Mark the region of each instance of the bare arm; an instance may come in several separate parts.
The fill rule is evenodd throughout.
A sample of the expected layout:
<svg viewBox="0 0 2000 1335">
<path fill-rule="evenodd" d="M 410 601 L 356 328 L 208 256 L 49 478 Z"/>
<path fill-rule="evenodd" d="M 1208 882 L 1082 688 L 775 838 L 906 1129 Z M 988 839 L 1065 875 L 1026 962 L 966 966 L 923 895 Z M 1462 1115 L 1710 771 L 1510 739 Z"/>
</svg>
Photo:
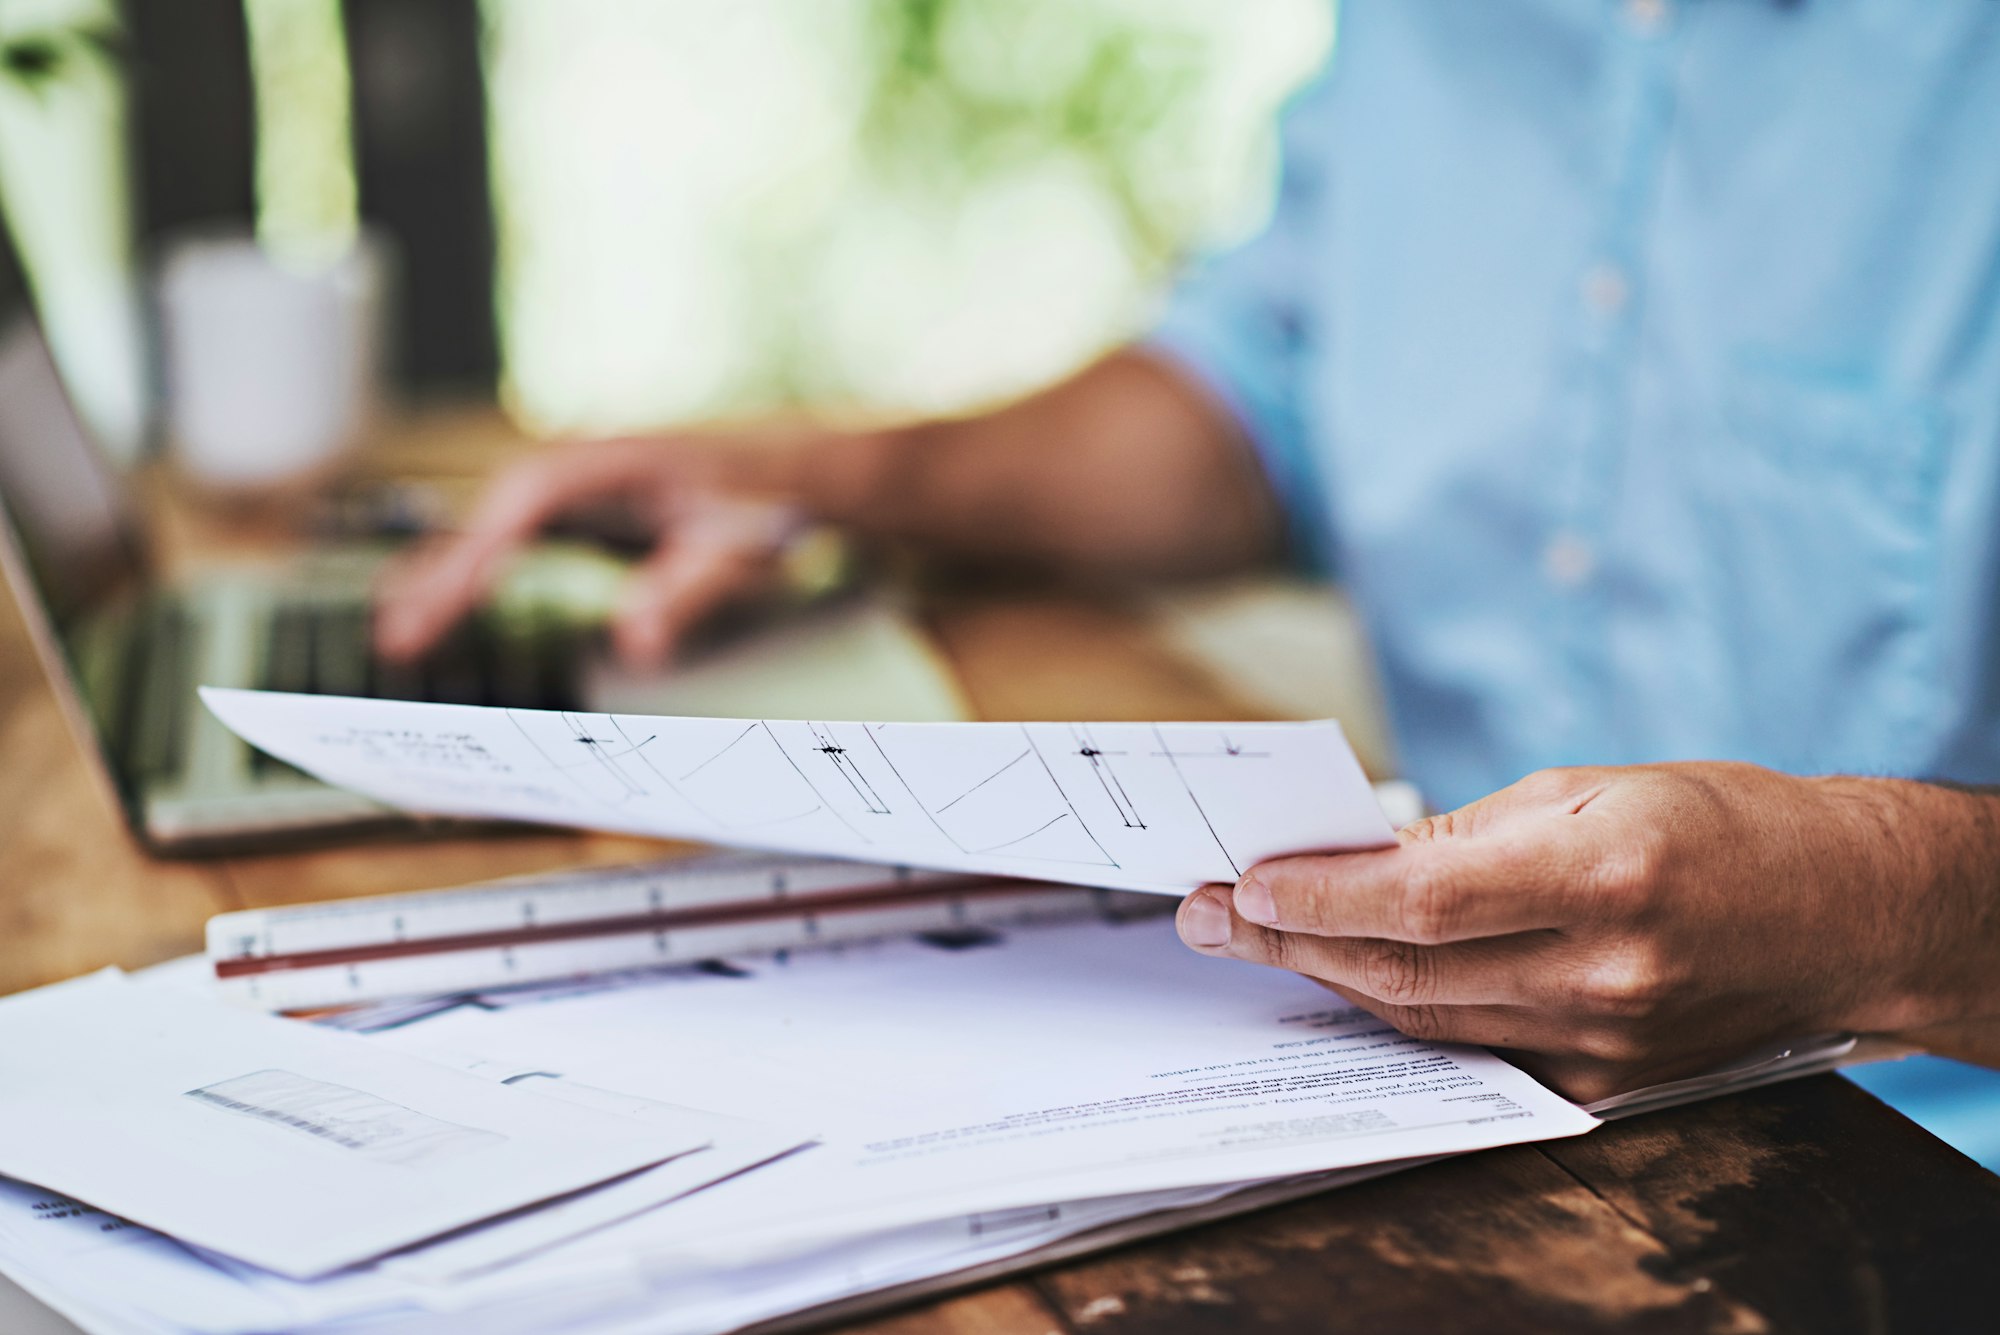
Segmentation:
<svg viewBox="0 0 2000 1335">
<path fill-rule="evenodd" d="M 1580 1101 L 1692 1074 L 1772 1042 L 1835 1031 L 1887 1034 L 1948 1055 L 2000 1067 L 2000 797 L 1909 781 L 1850 777 L 1800 778 L 1742 764 L 1700 763 L 1544 771 L 1457 811 L 1412 824 L 1394 851 L 1281 859 L 1251 869 L 1235 887 L 1211 887 L 1188 898 L 1179 915 L 1183 937 L 1198 949 L 1298 970 L 1416 1036 L 1512 1049 L 1525 1066 Z"/>
<path fill-rule="evenodd" d="M 1947 973 L 1940 981 L 1951 991 L 1970 1000 L 1947 1022 L 1900 1028 L 1889 1036 L 1940 1055 L 2000 1070 L 2000 789 L 1909 784 L 1896 786 L 1898 792 L 1919 811 L 1910 828 L 1898 830 L 1886 819 L 1882 827 L 1905 847 L 1920 843 L 1933 869 L 1929 873 L 1944 891 L 1974 906 L 1969 926 L 1941 923 L 1939 934 L 1971 948 L 1966 974 L 1956 978 Z"/>
<path fill-rule="evenodd" d="M 1251 453 L 1228 414 L 1171 367 L 1135 350 L 1108 357 L 1052 388 L 985 415 L 874 432 L 774 431 L 581 442 L 545 452 L 497 477 L 462 530 L 391 573 L 381 592 L 377 644 L 393 658 L 420 655 L 484 597 L 510 555 L 563 513 L 616 501 L 636 509 L 660 534 L 658 546 L 629 582 L 613 634 L 623 656 L 636 663 L 658 662 L 692 621 L 762 576 L 770 558 L 772 525 L 755 521 L 758 507 L 835 522 L 865 535 L 907 539 L 959 554 L 1021 559 L 1092 573 L 1179 575 L 1219 572 L 1271 556 L 1280 545 L 1278 508 Z"/>
<path fill-rule="evenodd" d="M 1047 391 L 987 415 L 808 445 L 797 460 L 799 501 L 810 511 L 867 533 L 913 539 L 953 552 L 1034 559 L 1070 569 L 1118 573 L 1175 575 L 1216 573 L 1272 557 L 1281 541 L 1278 510 L 1256 461 L 1227 414 L 1170 367 L 1138 352 L 1121 352 Z"/>
</svg>

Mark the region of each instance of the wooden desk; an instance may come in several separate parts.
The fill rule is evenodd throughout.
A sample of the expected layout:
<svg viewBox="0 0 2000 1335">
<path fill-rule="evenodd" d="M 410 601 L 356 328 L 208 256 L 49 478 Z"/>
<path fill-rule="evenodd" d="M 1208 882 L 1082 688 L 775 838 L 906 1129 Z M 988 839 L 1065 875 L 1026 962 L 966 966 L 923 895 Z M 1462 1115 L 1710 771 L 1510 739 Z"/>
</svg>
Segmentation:
<svg viewBox="0 0 2000 1335">
<path fill-rule="evenodd" d="M 1609 1127 L 1575 1141 L 1490 1151 L 1048 1269 L 858 1327 L 882 1335 L 938 1331 L 1002 1335 L 1289 1331 L 2000 1331 L 2000 1182 L 1841 1079 L 1821 1077 Z M 517 872 L 656 855 L 660 846 L 621 837 L 553 833 L 165 863 L 137 854 L 70 743 L 10 602 L 0 606 L 0 993 L 112 964 L 140 966 L 199 949 L 204 919 L 222 909 L 429 887 Z M 1210 680 L 1152 645 L 1135 619 L 1076 598 L 1013 595 L 938 602 L 930 624 L 976 708 L 988 717 L 1214 718 L 1244 715 Z"/>
</svg>

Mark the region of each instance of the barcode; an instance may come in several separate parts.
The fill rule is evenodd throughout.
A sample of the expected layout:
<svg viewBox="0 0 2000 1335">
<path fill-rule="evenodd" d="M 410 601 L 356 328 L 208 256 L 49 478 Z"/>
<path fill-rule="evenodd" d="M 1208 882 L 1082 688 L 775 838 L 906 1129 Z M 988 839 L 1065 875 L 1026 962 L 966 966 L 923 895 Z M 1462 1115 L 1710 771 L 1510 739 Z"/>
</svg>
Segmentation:
<svg viewBox="0 0 2000 1335">
<path fill-rule="evenodd" d="M 505 1140 L 499 1133 L 457 1125 L 358 1090 L 272 1068 L 184 1092 L 185 1096 L 211 1107 L 302 1135 L 382 1162 L 406 1164 Z"/>
<path fill-rule="evenodd" d="M 334 1127 L 274 1108 L 260 1106 L 227 1097 L 207 1088 L 188 1091 L 188 1096 L 236 1112 L 293 1128 L 352 1149 L 368 1148 L 369 1141 L 344 1134 Z"/>
</svg>

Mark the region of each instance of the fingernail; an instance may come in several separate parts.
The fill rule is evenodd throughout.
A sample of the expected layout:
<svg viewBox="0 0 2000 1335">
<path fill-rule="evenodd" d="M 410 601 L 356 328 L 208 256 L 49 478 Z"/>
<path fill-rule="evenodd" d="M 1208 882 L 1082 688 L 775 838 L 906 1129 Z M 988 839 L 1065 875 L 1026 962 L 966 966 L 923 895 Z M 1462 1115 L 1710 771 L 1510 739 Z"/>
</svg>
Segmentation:
<svg viewBox="0 0 2000 1335">
<path fill-rule="evenodd" d="M 1245 878 L 1236 887 L 1233 898 L 1237 913 L 1249 921 L 1266 926 L 1277 926 L 1277 915 L 1272 895 L 1267 886 L 1257 879 Z"/>
<path fill-rule="evenodd" d="M 1184 942 L 1193 947 L 1211 949 L 1227 946 L 1230 938 L 1231 924 L 1229 911 L 1215 894 L 1202 891 L 1189 900 L 1182 909 L 1179 921 L 1179 930 Z"/>
</svg>

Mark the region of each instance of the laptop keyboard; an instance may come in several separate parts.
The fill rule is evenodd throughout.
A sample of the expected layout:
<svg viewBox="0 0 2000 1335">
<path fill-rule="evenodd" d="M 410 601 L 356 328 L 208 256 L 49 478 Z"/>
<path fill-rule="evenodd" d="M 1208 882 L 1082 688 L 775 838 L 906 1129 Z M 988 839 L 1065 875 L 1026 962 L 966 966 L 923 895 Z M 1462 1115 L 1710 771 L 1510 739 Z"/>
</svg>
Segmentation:
<svg viewBox="0 0 2000 1335">
<path fill-rule="evenodd" d="M 366 603 L 304 600 L 278 603 L 270 618 L 258 686 L 263 689 L 305 694 L 343 695 L 449 703 L 566 710 L 579 708 L 576 641 L 545 626 L 501 629 L 493 616 L 475 616 L 462 623 L 433 654 L 415 663 L 399 664 L 378 659 L 371 650 L 371 609 Z M 261 753 L 253 753 L 253 769 L 261 775 L 288 772 L 291 767 Z"/>
<path fill-rule="evenodd" d="M 128 658 L 123 750 L 128 774 L 137 782 L 165 778 L 181 771 L 191 714 L 185 703 L 193 693 L 194 625 L 186 609 L 174 599 L 153 599 L 142 606 L 143 629 L 137 642 L 145 646 L 144 654 Z"/>
</svg>

